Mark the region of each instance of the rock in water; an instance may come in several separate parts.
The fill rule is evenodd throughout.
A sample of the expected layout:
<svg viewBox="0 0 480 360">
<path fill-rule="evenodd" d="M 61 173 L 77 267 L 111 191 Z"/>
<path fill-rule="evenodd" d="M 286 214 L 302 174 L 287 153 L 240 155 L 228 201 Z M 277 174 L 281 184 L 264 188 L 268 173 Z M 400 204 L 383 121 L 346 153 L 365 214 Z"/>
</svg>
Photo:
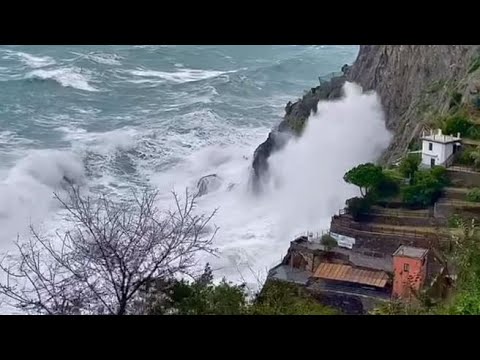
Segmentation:
<svg viewBox="0 0 480 360">
<path fill-rule="evenodd" d="M 202 196 L 210 192 L 217 190 L 221 185 L 221 178 L 219 177 L 215 174 L 211 174 L 203 177 L 198 180 L 197 185 L 198 196 Z"/>
</svg>

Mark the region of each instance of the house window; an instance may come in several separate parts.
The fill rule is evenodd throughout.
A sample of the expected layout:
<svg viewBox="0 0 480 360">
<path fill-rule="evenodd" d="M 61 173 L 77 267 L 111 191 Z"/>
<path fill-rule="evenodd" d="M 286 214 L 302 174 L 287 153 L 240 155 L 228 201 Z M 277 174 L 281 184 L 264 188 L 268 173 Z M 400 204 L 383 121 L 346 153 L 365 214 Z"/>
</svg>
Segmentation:
<svg viewBox="0 0 480 360">
<path fill-rule="evenodd" d="M 409 272 L 409 264 L 404 264 L 404 272 Z"/>
<path fill-rule="evenodd" d="M 433 143 L 429 143 L 429 151 L 432 151 L 433 149 Z"/>
</svg>

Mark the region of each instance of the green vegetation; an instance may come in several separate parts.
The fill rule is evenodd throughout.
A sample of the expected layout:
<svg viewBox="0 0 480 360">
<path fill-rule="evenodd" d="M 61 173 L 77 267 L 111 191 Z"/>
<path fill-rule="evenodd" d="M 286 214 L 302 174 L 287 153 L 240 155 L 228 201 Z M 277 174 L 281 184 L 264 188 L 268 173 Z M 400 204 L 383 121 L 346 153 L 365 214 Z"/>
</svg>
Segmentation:
<svg viewBox="0 0 480 360">
<path fill-rule="evenodd" d="M 475 220 L 463 221 L 458 218 L 457 221 L 461 230 L 460 234 L 452 236 L 454 245 L 453 250 L 448 256 L 449 268 L 457 268 L 457 279 L 455 283 L 455 292 L 439 303 L 433 304 L 431 300 L 425 301 L 426 297 L 420 298 L 417 305 L 405 304 L 397 302 L 388 302 L 371 313 L 376 314 L 401 315 L 427 314 L 444 315 L 480 315 L 480 233 Z"/>
<path fill-rule="evenodd" d="M 480 169 L 480 147 L 478 147 L 476 148 L 471 150 L 469 154 L 472 163 L 471 164 L 474 168 L 479 169 Z"/>
<path fill-rule="evenodd" d="M 442 129 L 443 133 L 448 134 L 457 135 L 455 134 L 460 133 L 462 137 L 465 137 L 475 139 L 479 137 L 480 130 L 479 126 L 473 123 L 465 116 L 461 114 L 457 114 L 447 118 L 444 120 Z"/>
<path fill-rule="evenodd" d="M 452 94 L 451 100 L 450 101 L 449 108 L 451 109 L 455 107 L 458 107 L 461 103 L 462 98 L 462 94 L 456 91 L 455 90 Z"/>
<path fill-rule="evenodd" d="M 262 291 L 258 296 L 249 310 L 249 314 L 256 315 L 334 315 L 339 313 L 335 310 L 321 304 L 310 295 L 305 289 L 290 283 L 275 281 L 270 281 L 265 286 Z"/>
<path fill-rule="evenodd" d="M 290 283 L 275 281 L 269 281 L 258 295 L 251 302 L 248 298 L 246 289 L 244 285 L 234 285 L 224 280 L 217 284 L 213 283 L 212 269 L 207 265 L 203 274 L 191 283 L 185 280 L 174 280 L 168 286 L 162 285 L 162 291 L 152 293 L 149 298 L 149 305 L 147 313 L 153 315 L 173 314 L 184 315 L 294 315 L 327 315 L 336 314 L 336 311 L 321 304 L 313 298 L 302 288 Z"/>
<path fill-rule="evenodd" d="M 469 69 L 468 73 L 472 73 L 479 69 L 480 67 L 480 56 L 477 57 L 477 58 L 473 60 Z"/>
<path fill-rule="evenodd" d="M 467 195 L 467 200 L 471 202 L 480 202 L 480 188 L 473 188 Z"/>
<path fill-rule="evenodd" d="M 458 156 L 455 161 L 455 164 L 467 166 L 473 166 L 476 155 L 474 154 L 475 150 L 474 148 L 464 148 L 460 154 Z"/>
<path fill-rule="evenodd" d="M 321 238 L 321 244 L 325 246 L 326 249 L 324 250 L 329 251 L 338 245 L 338 244 L 335 238 L 328 234 L 324 234 Z"/>
<path fill-rule="evenodd" d="M 457 214 L 453 214 L 448 220 L 448 227 L 451 228 L 458 228 L 461 226 L 462 218 Z"/>
<path fill-rule="evenodd" d="M 474 101 L 474 105 L 478 111 L 479 109 L 480 111 L 480 96 L 477 96 L 475 100 Z"/>
<path fill-rule="evenodd" d="M 355 221 L 360 220 L 362 215 L 368 213 L 373 203 L 371 197 L 366 196 L 368 197 L 357 197 L 351 198 L 346 201 L 347 210 L 348 212 L 352 217 Z"/>
<path fill-rule="evenodd" d="M 410 180 L 410 185 L 412 185 L 414 176 L 418 169 L 421 162 L 421 158 L 420 154 L 409 154 L 408 156 L 403 159 L 399 165 L 398 170 L 401 175 L 405 178 Z"/>
<path fill-rule="evenodd" d="M 400 187 L 398 178 L 390 172 L 383 171 L 383 177 L 377 185 L 371 192 L 372 198 L 377 199 L 381 199 L 390 198 L 396 196 L 400 191 Z"/>
<path fill-rule="evenodd" d="M 435 93 L 441 90 L 446 85 L 446 81 L 444 80 L 439 80 L 434 82 L 427 88 L 426 92 L 429 93 Z"/>
<path fill-rule="evenodd" d="M 429 170 L 415 172 L 412 184 L 404 188 L 402 192 L 403 201 L 410 207 L 417 208 L 426 207 L 432 205 L 439 197 L 443 188 L 448 184 L 448 180 L 446 176 L 446 170 L 442 167 L 436 167 Z"/>
<path fill-rule="evenodd" d="M 363 196 L 367 196 L 369 192 L 372 188 L 376 188 L 383 179 L 384 181 L 384 175 L 381 167 L 370 163 L 366 163 L 357 166 L 347 172 L 344 176 L 344 181 L 351 184 L 358 186 L 362 195 Z"/>
</svg>

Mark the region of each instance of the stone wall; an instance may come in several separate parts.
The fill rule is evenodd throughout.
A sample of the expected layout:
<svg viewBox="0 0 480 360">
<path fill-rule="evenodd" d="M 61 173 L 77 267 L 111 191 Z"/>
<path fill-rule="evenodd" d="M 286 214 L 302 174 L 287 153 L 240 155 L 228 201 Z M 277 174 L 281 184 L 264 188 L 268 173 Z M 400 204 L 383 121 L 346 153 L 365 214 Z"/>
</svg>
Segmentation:
<svg viewBox="0 0 480 360">
<path fill-rule="evenodd" d="M 469 188 L 474 187 L 480 187 L 480 172 L 469 172 L 457 171 L 447 170 L 447 175 L 451 182 L 451 185 L 455 187 L 465 187 Z"/>
<path fill-rule="evenodd" d="M 441 222 L 437 219 L 433 217 L 424 217 L 418 216 L 414 217 L 402 216 L 397 216 L 379 215 L 380 214 L 371 215 L 371 214 L 364 217 L 366 223 L 367 222 L 389 225 L 400 226 L 407 226 L 430 227 L 441 226 Z"/>
</svg>

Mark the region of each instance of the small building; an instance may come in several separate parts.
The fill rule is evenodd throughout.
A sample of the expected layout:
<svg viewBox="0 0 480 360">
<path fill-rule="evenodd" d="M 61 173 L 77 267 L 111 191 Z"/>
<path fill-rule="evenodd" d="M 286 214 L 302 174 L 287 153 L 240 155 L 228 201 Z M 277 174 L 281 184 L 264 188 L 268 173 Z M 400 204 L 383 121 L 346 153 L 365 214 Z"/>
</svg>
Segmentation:
<svg viewBox="0 0 480 360">
<path fill-rule="evenodd" d="M 421 137 L 422 143 L 422 156 L 421 165 L 424 167 L 445 166 L 446 167 L 450 165 L 455 155 L 461 146 L 461 140 L 460 133 L 457 133 L 457 136 L 447 135 L 442 134 L 442 130 L 439 128 L 435 134 L 432 130 L 428 136 L 424 132 Z"/>
<path fill-rule="evenodd" d="M 310 241 L 306 235 L 291 242 L 289 250 L 287 254 L 280 264 L 270 270 L 267 281 L 285 281 L 303 287 L 322 303 L 336 308 L 347 314 L 365 314 L 387 301 L 397 299 L 408 302 L 416 299 L 419 291 L 424 289 L 425 284 L 432 285 L 434 280 L 441 270 L 435 260 L 426 261 L 431 254 L 426 248 L 399 245 L 394 253 L 377 253 L 367 248 L 358 248 L 355 244 L 352 249 L 337 247 L 326 249 L 319 241 Z"/>
<path fill-rule="evenodd" d="M 428 250 L 426 249 L 401 245 L 395 252 L 393 256 L 394 279 L 392 293 L 392 297 L 404 300 L 411 300 L 414 296 L 414 292 L 418 292 L 424 285 L 427 275 L 427 260 Z"/>
</svg>

